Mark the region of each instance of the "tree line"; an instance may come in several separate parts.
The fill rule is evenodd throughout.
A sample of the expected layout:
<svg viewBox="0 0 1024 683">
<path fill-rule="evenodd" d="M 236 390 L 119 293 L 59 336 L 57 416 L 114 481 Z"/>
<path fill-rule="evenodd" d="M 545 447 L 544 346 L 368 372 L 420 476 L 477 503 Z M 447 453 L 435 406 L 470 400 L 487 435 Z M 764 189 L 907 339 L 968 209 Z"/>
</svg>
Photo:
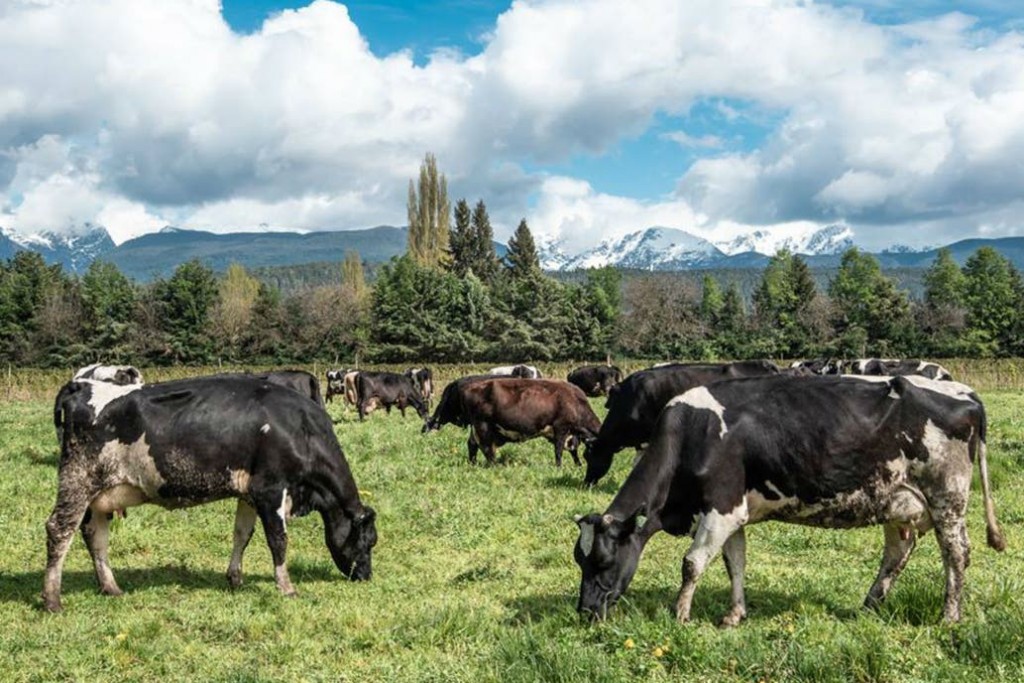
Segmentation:
<svg viewBox="0 0 1024 683">
<path fill-rule="evenodd" d="M 448 203 L 446 180 L 428 154 L 417 183 L 410 183 L 407 254 L 373 269 L 373 282 L 366 282 L 367 267 L 355 252 L 348 253 L 329 284 L 293 288 L 286 294 L 236 264 L 220 276 L 197 260 L 184 263 L 169 277 L 144 284 L 133 282 L 110 263 L 95 261 L 81 277 L 26 251 L 0 263 L 0 360 L 19 366 L 72 367 L 99 361 L 151 365 L 228 363 L 493 362 L 576 360 L 602 361 L 609 357 L 697 359 L 888 356 L 987 357 L 1024 355 L 1024 280 L 1011 262 L 989 246 L 977 250 L 961 268 L 944 249 L 924 275 L 923 296 L 912 297 L 884 273 L 874 256 L 850 248 L 826 286 L 818 285 L 803 257 L 783 250 L 772 257 L 748 297 L 738 286 L 705 274 L 701 282 L 658 272 L 625 278 L 613 268 L 592 269 L 558 281 L 542 272 L 530 227 L 522 219 L 500 259 L 495 250 L 492 227 L 484 201 Z"/>
</svg>

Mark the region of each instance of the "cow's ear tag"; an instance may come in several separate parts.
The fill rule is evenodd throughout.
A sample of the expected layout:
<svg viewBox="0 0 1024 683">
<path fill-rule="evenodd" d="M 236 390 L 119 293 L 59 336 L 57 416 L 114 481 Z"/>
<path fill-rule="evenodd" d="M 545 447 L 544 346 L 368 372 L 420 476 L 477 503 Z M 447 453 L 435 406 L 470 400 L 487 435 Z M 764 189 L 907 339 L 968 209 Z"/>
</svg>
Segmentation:
<svg viewBox="0 0 1024 683">
<path fill-rule="evenodd" d="M 639 513 L 636 517 L 636 529 L 638 530 L 643 528 L 648 521 L 648 517 L 643 513 Z"/>
<path fill-rule="evenodd" d="M 589 556 L 593 548 L 595 533 L 595 529 L 593 523 L 584 523 L 580 525 L 580 536 L 579 541 L 581 550 L 585 556 Z"/>
</svg>

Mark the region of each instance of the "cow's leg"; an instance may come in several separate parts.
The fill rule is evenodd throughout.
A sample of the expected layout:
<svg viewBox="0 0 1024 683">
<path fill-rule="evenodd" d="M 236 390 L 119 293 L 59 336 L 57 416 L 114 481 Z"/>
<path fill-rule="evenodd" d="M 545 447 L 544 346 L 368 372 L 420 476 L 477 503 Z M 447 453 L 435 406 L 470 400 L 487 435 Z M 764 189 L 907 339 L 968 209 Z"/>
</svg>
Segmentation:
<svg viewBox="0 0 1024 683">
<path fill-rule="evenodd" d="M 360 422 L 361 421 L 365 420 L 366 412 L 365 403 L 363 400 L 359 400 L 356 405 L 357 405 L 357 410 Z"/>
<path fill-rule="evenodd" d="M 477 444 L 483 452 L 489 464 L 493 464 L 496 462 L 495 453 L 495 436 L 492 432 L 491 428 L 485 423 L 477 423 L 473 428 Z"/>
<path fill-rule="evenodd" d="M 475 439 L 474 429 L 471 427 L 467 441 L 468 457 L 470 464 L 476 464 L 479 447 Z"/>
<path fill-rule="evenodd" d="M 724 562 L 731 582 L 731 609 L 722 619 L 720 623 L 721 627 L 732 627 L 738 625 L 746 616 L 744 588 L 745 560 L 745 529 L 741 527 L 727 539 L 722 548 Z"/>
<path fill-rule="evenodd" d="M 232 589 L 242 586 L 242 560 L 244 552 L 253 535 L 257 516 L 256 510 L 243 499 L 239 499 L 237 504 L 233 536 L 233 550 L 226 576 Z"/>
<path fill-rule="evenodd" d="M 568 436 L 568 433 L 560 429 L 556 428 L 553 433 L 553 442 L 555 454 L 556 467 L 561 468 L 563 452 L 565 448 L 565 442 Z"/>
<path fill-rule="evenodd" d="M 865 599 L 864 604 L 865 609 L 877 609 L 885 599 L 893 584 L 906 565 L 915 546 L 917 533 L 913 530 L 901 530 L 899 526 L 894 524 L 886 524 L 884 528 L 885 542 L 881 564 L 878 574 Z"/>
<path fill-rule="evenodd" d="M 954 623 L 960 621 L 960 605 L 966 567 L 969 562 L 969 544 L 965 522 L 962 515 L 949 515 L 944 519 L 936 521 L 935 528 L 946 574 L 946 586 L 943 616 L 946 621 Z"/>
<path fill-rule="evenodd" d="M 80 525 L 86 513 L 92 493 L 80 487 L 86 476 L 74 476 L 62 471 L 56 505 L 46 523 L 47 537 L 47 565 L 44 579 L 43 596 L 45 610 L 58 613 L 62 609 L 60 600 L 62 571 L 65 559 L 76 530 Z"/>
<path fill-rule="evenodd" d="M 287 538 L 286 524 L 285 519 L 287 515 L 286 500 L 286 491 L 281 491 L 264 497 L 256 503 L 256 510 L 261 520 L 274 565 L 275 580 L 278 588 L 283 595 L 291 597 L 297 594 L 295 589 L 290 580 L 286 564 Z"/>
<path fill-rule="evenodd" d="M 407 405 L 405 400 L 403 399 L 398 402 L 398 404 L 402 417 L 405 418 L 406 414 L 405 410 Z"/>
<path fill-rule="evenodd" d="M 569 451 L 573 458 L 574 464 L 578 467 L 582 465 L 578 455 L 578 449 L 580 441 L 579 436 L 572 434 L 568 437 Z"/>
<path fill-rule="evenodd" d="M 95 573 L 102 594 L 113 596 L 122 595 L 122 590 L 118 587 L 108 561 L 110 517 L 106 513 L 90 511 L 85 517 L 81 525 L 81 532 L 87 548 L 93 561 Z"/>
<path fill-rule="evenodd" d="M 682 584 L 676 606 L 676 618 L 681 623 L 689 621 L 693 596 L 697 582 L 712 558 L 720 552 L 728 539 L 743 526 L 747 518 L 747 509 L 745 499 L 733 512 L 722 514 L 713 509 L 709 512 L 702 515 L 697 527 L 693 543 L 684 557 L 682 565 Z"/>
</svg>

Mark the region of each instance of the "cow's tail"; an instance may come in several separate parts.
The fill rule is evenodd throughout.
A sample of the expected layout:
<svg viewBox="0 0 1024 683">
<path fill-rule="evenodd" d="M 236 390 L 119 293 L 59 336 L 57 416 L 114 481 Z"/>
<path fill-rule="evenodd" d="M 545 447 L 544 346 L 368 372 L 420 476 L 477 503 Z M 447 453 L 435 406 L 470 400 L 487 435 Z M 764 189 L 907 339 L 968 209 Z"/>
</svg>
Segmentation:
<svg viewBox="0 0 1024 683">
<path fill-rule="evenodd" d="M 1006 547 L 1006 540 L 999 526 L 996 518 L 994 502 L 992 498 L 989 479 L 986 453 L 987 429 L 987 414 L 982 407 L 979 433 L 975 439 L 984 506 L 987 531 L 987 542 L 990 547 L 1000 552 L 1004 551 Z M 970 396 L 979 406 L 983 405 L 980 398 L 972 392 Z"/>
<path fill-rule="evenodd" d="M 987 542 L 990 547 L 1000 552 L 1004 551 L 1006 547 L 1006 540 L 996 518 L 994 502 L 991 495 L 987 464 L 985 440 L 983 434 L 978 441 L 978 459 L 984 504 L 987 533 Z"/>
</svg>

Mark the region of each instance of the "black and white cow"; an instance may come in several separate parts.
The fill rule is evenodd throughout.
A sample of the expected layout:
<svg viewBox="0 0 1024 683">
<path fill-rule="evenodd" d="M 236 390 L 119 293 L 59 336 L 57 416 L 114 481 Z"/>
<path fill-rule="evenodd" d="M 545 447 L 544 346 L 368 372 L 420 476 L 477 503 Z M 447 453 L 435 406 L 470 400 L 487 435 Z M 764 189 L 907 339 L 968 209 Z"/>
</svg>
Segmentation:
<svg viewBox="0 0 1024 683">
<path fill-rule="evenodd" d="M 360 420 L 364 420 L 366 415 L 382 405 L 390 414 L 392 406 L 398 406 L 403 416 L 407 406 L 412 406 L 423 421 L 427 419 L 428 411 L 420 396 L 420 392 L 415 388 L 410 378 L 405 375 L 391 372 L 371 372 L 361 371 L 355 376 L 356 392 L 356 404 Z"/>
<path fill-rule="evenodd" d="M 345 392 L 344 377 L 350 370 L 342 369 L 334 369 L 326 371 L 326 385 L 327 389 L 325 395 L 325 401 L 329 403 L 333 402 L 333 397 L 340 394 L 344 398 Z"/>
<path fill-rule="evenodd" d="M 321 393 L 318 379 L 311 373 L 301 370 L 280 370 L 261 373 L 255 373 L 255 376 L 275 384 L 289 388 L 306 396 L 321 407 L 325 407 L 324 400 Z"/>
<path fill-rule="evenodd" d="M 429 407 L 432 403 L 433 389 L 433 375 L 431 369 L 427 368 L 410 368 L 404 374 L 410 378 L 415 388 L 420 392 L 420 396 L 424 403 Z"/>
<path fill-rule="evenodd" d="M 593 365 L 589 366 L 583 366 L 572 371 L 567 376 L 567 381 L 577 386 L 589 396 L 593 397 L 607 395 L 612 387 L 622 380 L 623 373 L 618 367 L 609 365 Z"/>
<path fill-rule="evenodd" d="M 97 363 L 79 369 L 74 375 L 72 380 L 88 380 L 101 381 L 120 386 L 140 385 L 144 383 L 142 374 L 135 366 L 125 365 L 105 365 Z M 65 390 L 68 384 L 58 392 L 55 400 L 53 413 L 56 436 L 59 445 L 62 441 L 62 414 L 60 407 L 65 395 Z"/>
<path fill-rule="evenodd" d="M 796 361 L 790 364 L 790 370 L 805 369 L 811 374 L 820 375 L 834 375 L 841 374 L 841 362 L 833 359 L 824 359 L 820 358 L 818 359 Z"/>
<path fill-rule="evenodd" d="M 491 369 L 488 374 L 499 376 L 504 376 L 525 379 L 539 379 L 543 377 L 539 369 L 531 365 L 520 364 L 518 365 L 499 366 Z"/>
<path fill-rule="evenodd" d="M 47 565 L 43 592 L 46 610 L 60 611 L 62 567 L 76 529 L 81 528 L 103 594 L 121 594 L 108 563 L 109 518 L 112 511 L 148 502 L 175 509 L 231 497 L 238 499 L 233 551 L 227 574 L 231 586 L 240 586 L 242 556 L 259 517 L 274 561 L 276 585 L 285 596 L 295 594 L 286 566 L 286 519 L 317 511 L 323 518 L 327 546 L 337 567 L 350 578 L 363 580 L 371 578 L 371 550 L 377 540 L 373 509 L 364 505 L 327 414 L 300 393 L 246 374 L 212 376 L 147 385 L 120 386 L 89 380 L 71 381 L 62 406 L 65 428 L 58 478 L 57 502 L 47 524 Z"/>
<path fill-rule="evenodd" d="M 606 404 L 608 411 L 597 439 L 587 445 L 585 452 L 587 467 L 585 483 L 594 484 L 607 473 L 617 452 L 628 447 L 640 449 L 649 439 L 659 414 L 670 399 L 694 387 L 732 378 L 779 374 L 779 368 L 769 361 L 757 360 L 722 364 L 667 364 L 632 374 L 611 389 Z"/>
<path fill-rule="evenodd" d="M 902 376 L 915 375 L 942 381 L 949 381 L 953 379 L 951 373 L 939 364 L 933 362 L 916 359 L 874 359 L 862 359 L 846 362 L 843 366 L 843 372 L 848 374 L 872 376 Z"/>
<path fill-rule="evenodd" d="M 831 528 L 884 525 L 885 546 L 880 571 L 865 600 L 866 607 L 879 606 L 907 562 L 918 536 L 935 528 L 946 572 L 945 620 L 957 622 L 969 548 L 965 518 L 974 459 L 979 463 L 989 546 L 1001 551 L 1006 547 L 991 497 L 985 450 L 986 418 L 982 403 L 968 386 L 916 377 L 877 378 L 874 382 L 854 377 L 772 377 L 728 381 L 693 389 L 672 400 L 661 414 L 649 446 L 605 512 L 577 519 L 580 531 L 574 557 L 583 570 L 578 609 L 602 617 L 627 588 L 646 542 L 659 530 L 695 538 L 681 565 L 683 580 L 675 611 L 680 621 L 688 621 L 696 583 L 712 559 L 721 551 L 732 583 L 732 603 L 722 625 L 737 625 L 744 616 L 745 525 L 772 520 Z"/>
<path fill-rule="evenodd" d="M 103 381 L 122 386 L 144 383 L 142 373 L 132 365 L 106 365 L 97 363 L 79 369 L 72 378 L 73 380 L 88 379 L 99 381 Z"/>
</svg>

